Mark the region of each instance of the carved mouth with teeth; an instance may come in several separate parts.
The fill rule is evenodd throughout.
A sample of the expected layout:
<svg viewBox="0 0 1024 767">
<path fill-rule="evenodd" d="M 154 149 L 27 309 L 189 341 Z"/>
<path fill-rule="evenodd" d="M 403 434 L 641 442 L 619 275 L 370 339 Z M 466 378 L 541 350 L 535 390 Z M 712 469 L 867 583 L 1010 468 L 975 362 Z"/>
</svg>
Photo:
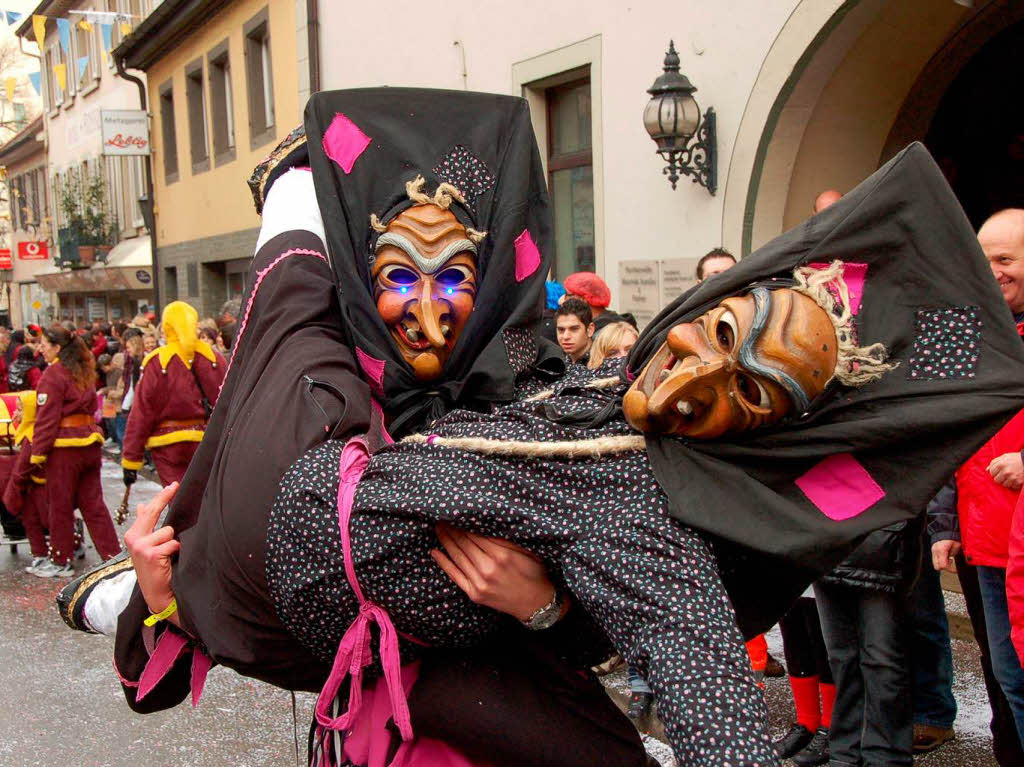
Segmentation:
<svg viewBox="0 0 1024 767">
<path fill-rule="evenodd" d="M 417 351 L 423 351 L 431 348 L 431 343 L 424 335 L 420 329 L 419 323 L 414 318 L 410 317 L 396 326 L 398 338 L 408 347 Z M 452 332 L 450 324 L 442 322 L 440 326 L 441 333 L 446 340 L 445 347 L 450 349 Z"/>
</svg>

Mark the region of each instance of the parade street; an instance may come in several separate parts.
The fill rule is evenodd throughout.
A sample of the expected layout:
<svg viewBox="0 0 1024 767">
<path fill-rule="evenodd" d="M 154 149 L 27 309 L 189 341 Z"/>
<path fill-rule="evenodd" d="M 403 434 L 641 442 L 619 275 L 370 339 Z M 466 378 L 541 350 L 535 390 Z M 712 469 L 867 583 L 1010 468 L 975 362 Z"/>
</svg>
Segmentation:
<svg viewBox="0 0 1024 767">
<path fill-rule="evenodd" d="M 187 703 L 169 711 L 142 717 L 129 711 L 111 666 L 112 642 L 109 638 L 74 632 L 65 627 L 54 608 L 53 595 L 66 580 L 38 578 L 23 572 L 30 558 L 24 545 L 13 555 L 5 545 L 0 553 L 0 691 L 0 767 L 30 767 L 54 764 L 74 764 L 83 767 L 117 767 L 133 765 L 208 767 L 231 764 L 241 767 L 302 764 L 314 696 L 298 694 L 294 721 L 290 693 L 216 667 L 211 673 L 201 703 L 194 711 Z M 977 664 L 977 648 L 969 641 L 953 639 L 957 679 L 955 689 L 960 709 L 956 724 L 957 741 L 918 761 L 922 767 L 968 765 L 982 767 L 994 765 L 988 731 L 988 705 Z M 781 734 L 788 722 L 792 709 L 786 679 L 768 679 L 767 688 L 773 735 Z M 110 460 L 104 462 L 103 480 L 106 504 L 114 511 L 123 496 L 120 468 Z M 132 490 L 132 507 L 151 498 L 158 490 L 156 483 L 141 478 Z M 666 765 L 673 764 L 666 745 L 648 738 L 648 749 Z M 606 678 L 620 701 L 625 695 L 625 672 Z M 773 655 L 783 658 L 777 630 L 768 636 Z M 87 543 L 87 565 L 98 562 L 94 549 Z"/>
</svg>

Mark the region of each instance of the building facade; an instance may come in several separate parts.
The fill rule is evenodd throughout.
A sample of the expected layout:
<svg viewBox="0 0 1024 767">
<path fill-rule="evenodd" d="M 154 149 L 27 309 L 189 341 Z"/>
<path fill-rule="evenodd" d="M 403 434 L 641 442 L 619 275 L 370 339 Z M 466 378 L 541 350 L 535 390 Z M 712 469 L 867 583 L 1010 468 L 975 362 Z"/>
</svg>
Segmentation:
<svg viewBox="0 0 1024 767">
<path fill-rule="evenodd" d="M 53 319 L 83 324 L 95 319 L 126 320 L 154 305 L 154 278 L 148 233 L 139 199 L 145 193 L 145 157 L 107 155 L 102 138 L 103 113 L 112 110 L 138 111 L 142 105 L 138 86 L 120 77 L 107 51 L 99 23 L 81 24 L 90 12 L 123 14 L 114 24 L 111 46 L 144 20 L 155 4 L 150 0 L 44 0 L 21 23 L 16 32 L 28 41 L 40 43 L 44 124 L 47 141 L 47 186 L 51 221 L 47 241 L 52 258 L 49 268 L 35 274 L 40 287 L 56 296 Z M 42 42 L 37 40 L 32 15 L 46 17 Z M 70 25 L 70 38 L 62 42 L 56 19 L 66 19 Z"/>
<path fill-rule="evenodd" d="M 259 162 L 302 120 L 299 99 L 294 7 L 292 0 L 167 0 L 114 52 L 128 68 L 144 70 L 149 83 L 149 100 L 153 123 L 153 164 L 156 234 L 163 302 L 178 299 L 194 304 L 203 316 L 217 316 L 224 300 L 240 297 L 261 224 L 245 181 Z"/>
<path fill-rule="evenodd" d="M 696 259 L 717 245 L 742 256 L 809 216 L 815 195 L 828 188 L 847 191 L 910 141 L 923 140 L 944 166 L 974 223 L 999 207 L 1021 203 L 1024 154 L 1024 127 L 1019 100 L 1005 92 L 1024 70 L 1024 59 L 1014 53 L 1024 41 L 1024 3 L 1007 0 L 782 0 L 711 3 L 688 0 L 675 4 L 581 0 L 504 2 L 479 0 L 471 13 L 446 13 L 436 5 L 403 3 L 380 24 L 380 9 L 369 4 L 295 1 L 297 51 L 309 70 L 300 72 L 300 87 L 341 88 L 390 85 L 476 90 L 522 95 L 530 102 L 535 131 L 548 174 L 556 227 L 555 278 L 577 269 L 594 269 L 612 286 L 615 306 L 645 319 L 691 282 Z M 664 165 L 642 123 L 650 89 L 672 38 L 701 110 L 713 107 L 717 115 L 718 189 L 714 195 L 683 176 L 674 192 L 661 172 Z"/>
</svg>

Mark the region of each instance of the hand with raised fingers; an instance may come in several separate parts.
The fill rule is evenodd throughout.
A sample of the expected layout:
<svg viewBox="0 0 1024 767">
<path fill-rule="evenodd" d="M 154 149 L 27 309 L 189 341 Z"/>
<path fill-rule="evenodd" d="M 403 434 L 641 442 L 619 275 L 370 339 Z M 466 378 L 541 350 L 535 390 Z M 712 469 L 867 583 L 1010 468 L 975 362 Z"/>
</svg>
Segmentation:
<svg viewBox="0 0 1024 767">
<path fill-rule="evenodd" d="M 176 481 L 165 488 L 150 501 L 137 507 L 136 518 L 125 535 L 125 544 L 130 554 L 140 589 L 151 612 L 156 614 L 168 607 L 175 596 L 171 586 L 172 560 L 180 548 L 180 544 L 174 537 L 174 530 L 169 525 L 154 530 L 162 512 L 172 500 L 178 488 Z M 168 620 L 180 626 L 177 613 L 173 613 Z"/>
<path fill-rule="evenodd" d="M 440 522 L 435 529 L 444 551 L 436 549 L 431 551 L 432 558 L 473 602 L 510 615 L 525 622 L 538 610 L 551 602 L 555 588 L 542 561 L 535 555 L 509 541 L 469 533 Z"/>
</svg>

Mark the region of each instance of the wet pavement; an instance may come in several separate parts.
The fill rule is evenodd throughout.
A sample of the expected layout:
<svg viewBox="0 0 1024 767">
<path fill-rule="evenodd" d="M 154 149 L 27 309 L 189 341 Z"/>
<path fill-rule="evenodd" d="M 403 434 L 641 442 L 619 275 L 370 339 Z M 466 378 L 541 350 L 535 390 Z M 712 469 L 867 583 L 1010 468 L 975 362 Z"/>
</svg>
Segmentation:
<svg viewBox="0 0 1024 767">
<path fill-rule="evenodd" d="M 181 766 L 196 767 L 290 765 L 303 763 L 306 728 L 311 718 L 313 695 L 297 695 L 295 720 L 291 694 L 218 667 L 211 671 L 201 705 L 196 710 L 185 704 L 171 710 L 142 717 L 129 711 L 111 666 L 112 642 L 107 638 L 70 631 L 63 625 L 54 608 L 53 595 L 67 580 L 40 579 L 22 570 L 32 560 L 25 545 L 15 554 L 0 546 L 0 767 L 30 767 L 59 764 L 87 767 Z M 988 705 L 973 642 L 954 639 L 958 702 L 957 741 L 916 762 L 922 767 L 993 767 L 988 729 Z M 766 689 L 773 734 L 780 735 L 788 725 L 793 711 L 786 679 L 769 679 Z M 107 506 L 115 510 L 123 493 L 120 468 L 112 462 L 104 464 L 104 489 Z M 155 483 L 140 479 L 132 491 L 132 507 L 152 497 L 159 489 Z M 667 746 L 652 738 L 648 749 L 667 766 L 672 763 Z M 619 697 L 624 693 L 625 676 L 623 672 L 608 679 Z M 772 653 L 782 659 L 781 643 L 776 632 L 768 636 Z M 87 545 L 87 559 L 77 569 L 99 562 L 95 551 Z"/>
</svg>

